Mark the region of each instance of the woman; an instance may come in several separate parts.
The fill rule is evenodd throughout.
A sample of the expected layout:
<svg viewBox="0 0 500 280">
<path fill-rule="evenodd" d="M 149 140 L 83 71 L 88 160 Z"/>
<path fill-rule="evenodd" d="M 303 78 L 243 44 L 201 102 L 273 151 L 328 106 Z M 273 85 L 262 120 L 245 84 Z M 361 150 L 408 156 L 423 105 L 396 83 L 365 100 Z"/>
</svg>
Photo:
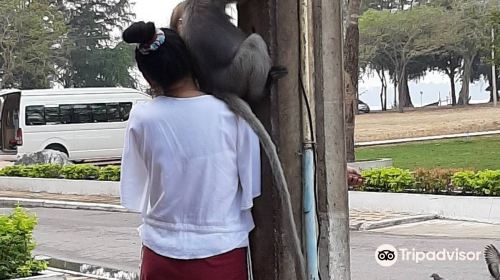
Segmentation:
<svg viewBox="0 0 500 280">
<path fill-rule="evenodd" d="M 222 101 L 200 92 L 196 85 L 193 66 L 188 50 L 181 39 L 173 30 L 156 28 L 153 23 L 138 22 L 129 27 L 123 34 L 124 41 L 137 44 L 136 59 L 139 69 L 156 93 L 152 101 L 135 106 L 131 113 L 127 130 L 122 165 L 121 192 L 122 205 L 130 210 L 142 213 L 143 223 L 139 229 L 144 248 L 141 269 L 141 279 L 204 280 L 234 280 L 247 279 L 246 251 L 249 233 L 254 227 L 251 211 L 254 198 L 260 195 L 260 151 L 258 138 L 245 121 L 232 113 Z"/>
</svg>

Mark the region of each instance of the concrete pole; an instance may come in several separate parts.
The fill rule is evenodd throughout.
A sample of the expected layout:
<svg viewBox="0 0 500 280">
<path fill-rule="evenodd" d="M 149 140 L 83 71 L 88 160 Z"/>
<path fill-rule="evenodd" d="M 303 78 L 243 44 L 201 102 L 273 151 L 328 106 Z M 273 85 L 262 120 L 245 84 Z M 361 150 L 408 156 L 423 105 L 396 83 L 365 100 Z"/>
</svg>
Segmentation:
<svg viewBox="0 0 500 280">
<path fill-rule="evenodd" d="M 350 280 L 349 212 L 346 165 L 345 127 L 344 110 L 344 88 L 343 65 L 342 1 L 322 0 L 314 0 L 314 17 L 315 79 L 317 147 L 318 199 L 320 234 L 320 246 L 319 250 L 321 279 Z"/>
<path fill-rule="evenodd" d="M 270 97 L 256 104 L 252 104 L 252 108 L 268 130 L 277 146 L 287 180 L 292 201 L 295 220 L 299 234 L 302 235 L 302 164 L 301 158 L 303 140 L 302 133 L 301 95 L 299 89 L 300 50 L 299 37 L 299 0 L 252 0 L 241 3 L 238 7 L 238 15 L 239 27 L 248 33 L 259 33 L 267 42 L 274 65 L 281 65 L 287 67 L 289 73 L 273 87 Z M 291 245 L 291 240 L 284 238 L 283 225 L 283 209 L 277 201 L 278 196 L 274 191 L 273 183 L 266 156 L 262 155 L 263 162 L 262 173 L 262 196 L 256 200 L 253 210 L 256 227 L 252 233 L 251 239 L 254 274 L 254 279 L 263 280 L 302 280 L 295 274 L 295 255 Z"/>
<path fill-rule="evenodd" d="M 317 206 L 315 191 L 315 164 L 314 147 L 315 143 L 314 128 L 315 119 L 314 106 L 314 79 L 313 75 L 314 61 L 313 45 L 314 35 L 312 31 L 312 0 L 299 0 L 300 32 L 300 78 L 299 89 L 303 96 L 302 101 L 302 121 L 303 131 L 302 136 L 303 140 L 302 157 L 303 163 L 302 167 L 303 193 L 304 228 L 305 250 L 304 249 L 307 266 L 307 280 L 319 280 L 318 243 Z"/>
<path fill-rule="evenodd" d="M 495 30 L 493 27 L 491 31 L 492 43 L 492 86 L 492 90 L 494 106 L 496 107 L 497 105 L 498 100 L 497 95 L 496 73 L 495 56 L 495 44 L 494 46 L 495 40 Z"/>
</svg>

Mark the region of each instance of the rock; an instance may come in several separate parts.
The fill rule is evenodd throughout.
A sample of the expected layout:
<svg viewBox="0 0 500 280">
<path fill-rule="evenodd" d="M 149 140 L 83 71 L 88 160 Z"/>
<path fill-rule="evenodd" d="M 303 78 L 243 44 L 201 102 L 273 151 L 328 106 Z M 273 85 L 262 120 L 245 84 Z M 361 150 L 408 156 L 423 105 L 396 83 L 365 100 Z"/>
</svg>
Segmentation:
<svg viewBox="0 0 500 280">
<path fill-rule="evenodd" d="M 17 158 L 15 165 L 23 165 L 46 164 L 57 164 L 65 166 L 65 165 L 69 165 L 73 164 L 65 153 L 59 151 L 51 150 L 43 150 L 43 151 L 32 153 L 22 155 Z"/>
</svg>

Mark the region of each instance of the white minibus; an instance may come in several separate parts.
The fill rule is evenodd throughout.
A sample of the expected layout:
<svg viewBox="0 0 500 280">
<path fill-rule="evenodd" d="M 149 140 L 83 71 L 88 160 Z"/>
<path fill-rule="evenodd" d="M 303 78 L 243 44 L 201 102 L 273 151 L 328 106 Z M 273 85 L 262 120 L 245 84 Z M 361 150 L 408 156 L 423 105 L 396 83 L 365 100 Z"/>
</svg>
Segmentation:
<svg viewBox="0 0 500 280">
<path fill-rule="evenodd" d="M 134 89 L 120 88 L 77 88 L 69 89 L 19 90 L 12 89 L 0 91 L 0 154 L 18 155 L 40 151 L 48 149 L 64 152 L 74 161 L 99 160 L 111 160 L 120 158 L 123 148 L 124 134 L 131 108 L 139 102 L 150 100 L 150 96 Z"/>
</svg>

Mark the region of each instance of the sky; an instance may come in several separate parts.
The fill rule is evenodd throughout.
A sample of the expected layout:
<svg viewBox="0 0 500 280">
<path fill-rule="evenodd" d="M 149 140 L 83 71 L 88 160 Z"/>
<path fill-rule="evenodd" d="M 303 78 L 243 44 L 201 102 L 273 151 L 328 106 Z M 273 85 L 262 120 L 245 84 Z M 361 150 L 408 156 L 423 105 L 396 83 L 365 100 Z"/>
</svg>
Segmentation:
<svg viewBox="0 0 500 280">
<path fill-rule="evenodd" d="M 136 14 L 136 20 L 148 21 L 152 21 L 159 27 L 168 27 L 170 19 L 171 12 L 178 3 L 182 1 L 179 0 L 135 0 L 134 10 Z"/>
<path fill-rule="evenodd" d="M 416 106 L 424 105 L 438 101 L 440 97 L 443 101 L 450 96 L 450 90 L 449 79 L 444 74 L 437 72 L 432 72 L 427 74 L 424 78 L 417 81 L 411 81 L 409 85 L 413 103 Z M 136 14 L 136 21 L 153 21 L 157 27 L 168 27 L 171 13 L 174 8 L 182 0 L 135 0 L 134 10 Z M 366 75 L 361 78 L 359 86 L 360 99 L 367 103 L 373 109 L 380 109 L 379 93 L 381 85 L 377 75 Z M 473 103 L 488 101 L 489 96 L 485 89 L 488 85 L 482 80 L 471 85 L 470 91 L 471 93 L 471 99 Z M 387 89 L 388 93 L 388 104 L 393 104 L 393 88 L 390 84 Z M 458 80 L 456 86 L 457 94 L 460 89 L 460 83 Z"/>
</svg>

